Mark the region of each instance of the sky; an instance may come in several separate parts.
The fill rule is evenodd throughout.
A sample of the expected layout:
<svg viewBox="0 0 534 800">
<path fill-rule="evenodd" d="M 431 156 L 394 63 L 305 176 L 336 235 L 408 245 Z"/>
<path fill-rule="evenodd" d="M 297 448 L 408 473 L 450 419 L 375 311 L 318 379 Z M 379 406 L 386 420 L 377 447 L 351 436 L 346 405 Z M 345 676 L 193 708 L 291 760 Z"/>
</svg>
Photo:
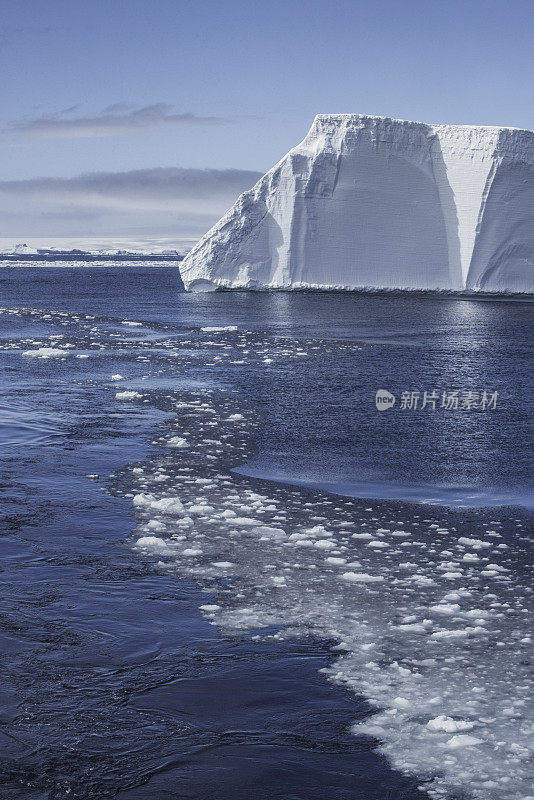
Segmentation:
<svg viewBox="0 0 534 800">
<path fill-rule="evenodd" d="M 3 0 L 0 21 L 1 104 L 0 109 L 0 235 L 21 241 L 31 237 L 200 237 L 243 192 L 305 135 L 316 113 L 354 112 L 440 123 L 484 124 L 534 128 L 534 5 L 532 0 L 329 0 L 90 0 Z"/>
</svg>

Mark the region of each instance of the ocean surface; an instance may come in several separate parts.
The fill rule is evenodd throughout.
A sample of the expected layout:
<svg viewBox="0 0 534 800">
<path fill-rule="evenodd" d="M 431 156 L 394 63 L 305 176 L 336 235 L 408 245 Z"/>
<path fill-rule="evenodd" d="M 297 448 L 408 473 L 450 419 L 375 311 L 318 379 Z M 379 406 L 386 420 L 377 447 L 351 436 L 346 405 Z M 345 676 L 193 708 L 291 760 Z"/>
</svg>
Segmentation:
<svg viewBox="0 0 534 800">
<path fill-rule="evenodd" d="M 532 800 L 533 687 L 532 672 L 533 369 L 534 305 L 530 300 L 457 298 L 410 293 L 247 293 L 184 294 L 175 267 L 136 266 L 107 268 L 7 267 L 0 271 L 0 496 L 2 557 L 0 727 L 0 797 L 4 800 L 183 800 Z M 393 407 L 379 411 L 374 398 L 383 389 L 395 397 Z"/>
</svg>

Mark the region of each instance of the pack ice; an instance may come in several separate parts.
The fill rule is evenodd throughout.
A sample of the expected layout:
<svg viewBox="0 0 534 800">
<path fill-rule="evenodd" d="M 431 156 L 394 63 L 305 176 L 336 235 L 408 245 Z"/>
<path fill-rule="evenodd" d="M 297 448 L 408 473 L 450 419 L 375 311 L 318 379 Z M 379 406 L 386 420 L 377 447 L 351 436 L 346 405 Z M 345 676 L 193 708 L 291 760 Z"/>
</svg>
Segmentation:
<svg viewBox="0 0 534 800">
<path fill-rule="evenodd" d="M 534 292 L 534 132 L 512 128 L 430 124 L 354 114 L 317 115 L 307 136 L 248 191 L 242 194 L 223 218 L 198 242 L 179 267 L 187 290 L 225 288 L 327 288 L 352 289 L 361 287 L 514 292 Z"/>
</svg>

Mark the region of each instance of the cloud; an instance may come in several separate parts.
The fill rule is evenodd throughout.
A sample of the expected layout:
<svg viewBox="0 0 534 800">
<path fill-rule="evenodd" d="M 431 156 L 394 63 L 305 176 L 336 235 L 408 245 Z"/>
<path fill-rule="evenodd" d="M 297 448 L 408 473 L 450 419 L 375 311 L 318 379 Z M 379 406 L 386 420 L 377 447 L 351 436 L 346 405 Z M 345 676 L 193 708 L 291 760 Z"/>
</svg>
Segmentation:
<svg viewBox="0 0 534 800">
<path fill-rule="evenodd" d="M 166 103 L 158 103 L 137 108 L 123 103 L 117 103 L 107 107 L 95 115 L 74 117 L 70 116 L 77 106 L 33 119 L 13 122 L 1 130 L 5 134 L 21 134 L 49 138 L 89 138 L 125 135 L 148 129 L 166 125 L 185 126 L 214 125 L 227 123 L 227 119 L 211 116 L 200 116 L 190 113 L 172 113 L 172 106 Z"/>
<path fill-rule="evenodd" d="M 121 172 L 102 172 L 88 173 L 70 178 L 45 177 L 14 181 L 0 181 L 0 193 L 20 197 L 34 197 L 42 200 L 53 200 L 93 206 L 122 206 L 126 208 L 167 209 L 175 207 L 177 203 L 198 203 L 203 204 L 229 197 L 233 198 L 252 185 L 261 177 L 261 173 L 236 169 L 191 169 L 175 167 L 162 167 Z"/>
<path fill-rule="evenodd" d="M 158 235 L 182 233 L 195 237 L 206 231 L 232 204 L 241 192 L 251 187 L 260 177 L 262 173 L 236 169 L 190 169 L 175 167 L 164 167 L 123 172 L 100 172 L 84 174 L 70 178 L 43 177 L 24 180 L 0 182 L 0 215 L 3 221 L 3 235 L 30 236 L 49 235 L 91 235 L 91 231 L 113 235 L 141 231 Z"/>
</svg>

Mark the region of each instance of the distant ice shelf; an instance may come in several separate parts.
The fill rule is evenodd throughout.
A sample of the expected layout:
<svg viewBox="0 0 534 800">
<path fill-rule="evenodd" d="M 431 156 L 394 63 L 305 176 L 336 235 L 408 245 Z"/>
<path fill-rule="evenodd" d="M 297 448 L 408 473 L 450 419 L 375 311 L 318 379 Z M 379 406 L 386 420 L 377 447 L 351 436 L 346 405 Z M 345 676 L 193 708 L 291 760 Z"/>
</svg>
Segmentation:
<svg viewBox="0 0 534 800">
<path fill-rule="evenodd" d="M 64 249 L 53 246 L 45 247 L 32 247 L 25 243 L 20 243 L 11 247 L 0 250 L 0 262 L 54 262 L 58 261 L 65 262 L 115 262 L 148 261 L 180 261 L 183 257 L 176 249 L 160 249 L 150 251 L 116 248 L 85 249 L 77 248 Z"/>
<path fill-rule="evenodd" d="M 224 217 L 198 242 L 179 266 L 186 289 L 202 291 L 218 288 L 276 289 L 293 288 L 340 289 L 375 288 L 534 293 L 534 132 L 514 128 L 455 125 L 434 125 L 359 114 L 317 115 L 306 138 L 294 148 L 251 189 L 241 195 Z"/>
</svg>

